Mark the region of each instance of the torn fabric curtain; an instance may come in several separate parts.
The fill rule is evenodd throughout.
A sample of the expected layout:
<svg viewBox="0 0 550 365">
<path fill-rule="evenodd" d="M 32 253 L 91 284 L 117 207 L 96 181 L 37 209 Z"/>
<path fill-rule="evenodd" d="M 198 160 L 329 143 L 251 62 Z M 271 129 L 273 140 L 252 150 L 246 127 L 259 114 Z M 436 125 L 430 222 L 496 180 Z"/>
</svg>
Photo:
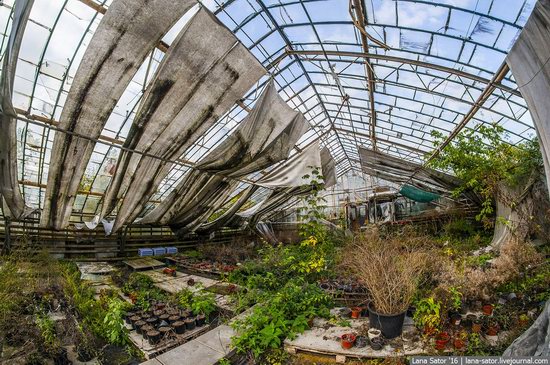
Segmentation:
<svg viewBox="0 0 550 365">
<path fill-rule="evenodd" d="M 181 232 L 183 227 L 187 225 L 186 229 L 191 230 L 197 228 L 197 223 L 204 223 L 208 218 L 200 217 L 213 209 L 219 209 L 225 202 L 216 198 L 216 204 L 212 204 L 217 194 L 222 194 L 221 185 L 225 185 L 229 188 L 227 180 L 219 176 L 211 175 L 217 173 L 236 178 L 241 177 L 268 167 L 273 164 L 286 158 L 295 144 L 307 129 L 308 125 L 302 114 L 290 108 L 278 94 L 272 81 L 270 82 L 250 112 L 243 120 L 232 134 L 225 139 L 221 144 L 208 153 L 178 185 L 165 200 L 143 219 L 143 223 L 151 223 L 170 224 Z M 197 194 L 201 191 L 205 193 L 205 199 L 197 199 Z M 209 206 L 208 210 L 202 211 L 199 207 Z M 223 190 L 223 195 L 231 192 Z M 190 220 L 194 213 L 196 219 Z"/>
<path fill-rule="evenodd" d="M 236 130 L 195 166 L 200 170 L 214 173 L 221 172 L 228 177 L 241 177 L 259 171 L 287 158 L 292 148 L 298 140 L 308 130 L 308 124 L 301 113 L 290 108 L 284 100 L 278 94 L 273 82 L 270 81 L 251 111 L 244 119 Z"/>
<path fill-rule="evenodd" d="M 16 130 L 17 124 L 16 113 L 12 104 L 13 87 L 18 57 L 21 44 L 25 29 L 34 0 L 20 0 L 15 3 L 11 31 L 3 58 L 2 71 L 0 77 L 0 106 L 1 110 L 0 121 L 0 206 L 3 198 L 9 209 L 12 218 L 19 219 L 23 219 L 33 212 L 32 208 L 26 206 L 25 201 L 19 188 L 17 165 L 17 143 Z"/>
<path fill-rule="evenodd" d="M 151 92 L 146 95 L 130 132 L 129 141 L 138 150 L 166 160 L 178 159 L 195 142 L 249 90 L 267 72 L 257 60 L 217 18 L 205 8 L 201 8 L 185 26 L 171 46 L 158 69 L 150 87 Z M 122 154 L 117 166 L 116 178 L 108 189 L 105 214 L 115 205 L 111 199 L 122 199 L 112 231 L 117 232 L 123 225 L 133 222 L 141 212 L 162 181 L 168 174 L 173 165 L 160 159 L 137 154 L 130 156 Z"/>
<path fill-rule="evenodd" d="M 528 106 L 537 134 L 544 163 L 547 182 L 550 186 L 550 121 L 548 117 L 550 112 L 550 66 L 547 62 L 550 58 L 550 40 L 549 36 L 550 20 L 550 0 L 540 0 L 535 5 L 534 9 L 514 45 L 507 56 L 506 61 L 510 68 L 520 91 Z"/>
<path fill-rule="evenodd" d="M 297 154 L 262 178 L 256 182 L 258 185 L 266 187 L 297 187 L 308 183 L 311 179 L 313 169 L 318 168 L 322 166 L 318 140 Z M 309 176 L 308 179 L 304 177 Z"/>
<path fill-rule="evenodd" d="M 337 183 L 336 170 L 336 165 L 334 160 L 331 155 L 329 150 L 326 147 L 321 150 L 320 154 L 321 154 L 322 173 L 324 180 L 324 185 L 326 189 L 333 186 Z"/>
<path fill-rule="evenodd" d="M 255 185 L 251 185 L 250 187 L 243 191 L 239 199 L 222 214 L 218 218 L 211 222 L 202 224 L 196 231 L 202 233 L 205 232 L 211 232 L 220 229 L 230 222 L 233 217 L 238 211 L 252 196 L 258 189 L 259 187 Z"/>
<path fill-rule="evenodd" d="M 99 136 L 117 102 L 147 56 L 176 22 L 195 4 L 195 0 L 174 1 L 170 0 L 115 0 L 109 7 L 93 36 L 80 64 L 71 87 L 61 115 L 59 127 L 69 132 L 74 132 L 96 140 Z M 42 213 L 41 226 L 57 229 L 65 228 L 68 224 L 79 185 L 94 148 L 95 142 L 65 133 L 56 133 L 52 149 L 44 209 Z"/>
<path fill-rule="evenodd" d="M 383 153 L 360 147 L 359 150 L 361 165 L 363 172 L 371 176 L 380 178 L 395 183 L 405 183 L 410 182 L 410 184 L 424 190 L 434 190 L 438 193 L 448 193 L 460 185 L 460 180 L 453 176 L 431 169 L 422 167 L 421 165 L 406 161 Z M 413 174 L 414 172 L 414 177 L 410 179 Z"/>
<path fill-rule="evenodd" d="M 236 217 L 239 217 L 241 222 L 248 221 L 250 226 L 253 226 L 262 219 L 262 217 L 287 203 L 289 199 L 306 194 L 312 191 L 310 185 L 303 185 L 301 186 L 276 188 L 266 199 L 247 210 L 236 214 Z"/>
</svg>

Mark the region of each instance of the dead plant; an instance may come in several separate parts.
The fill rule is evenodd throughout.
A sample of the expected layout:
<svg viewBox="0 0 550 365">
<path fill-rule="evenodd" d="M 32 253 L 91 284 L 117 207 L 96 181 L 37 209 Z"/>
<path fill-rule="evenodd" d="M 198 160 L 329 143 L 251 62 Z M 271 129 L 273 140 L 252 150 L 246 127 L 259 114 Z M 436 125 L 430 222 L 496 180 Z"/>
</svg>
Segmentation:
<svg viewBox="0 0 550 365">
<path fill-rule="evenodd" d="M 382 237 L 377 229 L 372 229 L 357 237 L 347 248 L 341 264 L 350 271 L 368 289 L 369 295 L 377 312 L 388 315 L 400 313 L 407 309 L 421 281 L 423 274 L 426 270 L 430 255 L 426 245 L 427 241 L 426 237 L 408 234 L 392 235 Z"/>
</svg>

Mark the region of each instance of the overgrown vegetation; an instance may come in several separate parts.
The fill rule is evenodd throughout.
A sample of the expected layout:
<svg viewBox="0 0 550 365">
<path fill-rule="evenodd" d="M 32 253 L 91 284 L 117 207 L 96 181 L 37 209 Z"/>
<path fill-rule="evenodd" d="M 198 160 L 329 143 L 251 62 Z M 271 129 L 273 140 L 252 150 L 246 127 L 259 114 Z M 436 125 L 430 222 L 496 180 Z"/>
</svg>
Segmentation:
<svg viewBox="0 0 550 365">
<path fill-rule="evenodd" d="M 483 124 L 477 128 L 464 131 L 456 136 L 450 144 L 446 146 L 436 158 L 429 162 L 430 167 L 446 171 L 452 171 L 463 183 L 453 192 L 456 197 L 468 191 L 476 193 L 482 199 L 482 209 L 476 218 L 489 224 L 491 218 L 494 213 L 494 198 L 503 193 L 502 186 L 511 187 L 524 186 L 528 181 L 540 177 L 543 165 L 538 140 L 534 139 L 514 145 L 507 142 L 504 128 L 498 124 L 488 125 Z M 432 133 L 434 147 L 438 147 L 447 138 L 440 132 L 433 129 Z"/>
<path fill-rule="evenodd" d="M 234 337 L 233 342 L 239 353 L 248 353 L 255 358 L 268 363 L 276 363 L 278 358 L 272 350 L 279 348 L 285 338 L 291 338 L 308 328 L 308 322 L 315 316 L 328 317 L 332 299 L 320 289 L 316 282 L 320 278 L 332 274 L 335 260 L 335 245 L 330 233 L 321 221 L 323 199 L 318 195 L 322 188 L 322 177 L 317 169 L 313 171 L 311 176 L 305 176 L 312 192 L 303 198 L 305 214 L 309 217 L 300 226 L 301 243 L 285 246 L 281 244 L 273 246 L 266 244 L 259 251 L 259 258 L 245 263 L 243 267 L 229 275 L 229 280 L 248 288 L 246 293 L 234 294 L 237 301 L 243 308 L 255 304 L 249 315 L 233 324 L 238 335 Z"/>
</svg>

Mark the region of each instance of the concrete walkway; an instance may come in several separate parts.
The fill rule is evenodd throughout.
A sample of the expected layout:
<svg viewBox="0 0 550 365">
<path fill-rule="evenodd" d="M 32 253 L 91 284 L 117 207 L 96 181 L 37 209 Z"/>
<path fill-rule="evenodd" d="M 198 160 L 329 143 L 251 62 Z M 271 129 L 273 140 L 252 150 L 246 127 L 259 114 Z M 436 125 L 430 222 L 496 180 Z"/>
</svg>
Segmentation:
<svg viewBox="0 0 550 365">
<path fill-rule="evenodd" d="M 190 341 L 141 364 L 144 365 L 180 365 L 184 364 L 201 365 L 214 365 L 222 358 L 230 356 L 232 353 L 230 346 L 231 338 L 234 334 L 233 329 L 227 325 L 221 325 L 197 338 Z"/>
</svg>

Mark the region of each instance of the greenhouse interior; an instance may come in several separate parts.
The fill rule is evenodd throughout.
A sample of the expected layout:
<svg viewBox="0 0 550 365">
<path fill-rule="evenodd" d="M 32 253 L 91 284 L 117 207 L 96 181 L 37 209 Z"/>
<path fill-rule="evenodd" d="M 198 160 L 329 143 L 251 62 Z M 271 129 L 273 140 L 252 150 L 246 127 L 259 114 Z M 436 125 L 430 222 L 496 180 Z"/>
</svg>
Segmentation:
<svg viewBox="0 0 550 365">
<path fill-rule="evenodd" d="M 1 56 L 0 87 L 0 364 L 292 365 L 321 364 L 514 364 L 545 365 L 550 361 L 550 192 L 550 0 L 4 0 L 0 2 Z M 496 362 L 463 362 L 471 356 Z"/>
</svg>

